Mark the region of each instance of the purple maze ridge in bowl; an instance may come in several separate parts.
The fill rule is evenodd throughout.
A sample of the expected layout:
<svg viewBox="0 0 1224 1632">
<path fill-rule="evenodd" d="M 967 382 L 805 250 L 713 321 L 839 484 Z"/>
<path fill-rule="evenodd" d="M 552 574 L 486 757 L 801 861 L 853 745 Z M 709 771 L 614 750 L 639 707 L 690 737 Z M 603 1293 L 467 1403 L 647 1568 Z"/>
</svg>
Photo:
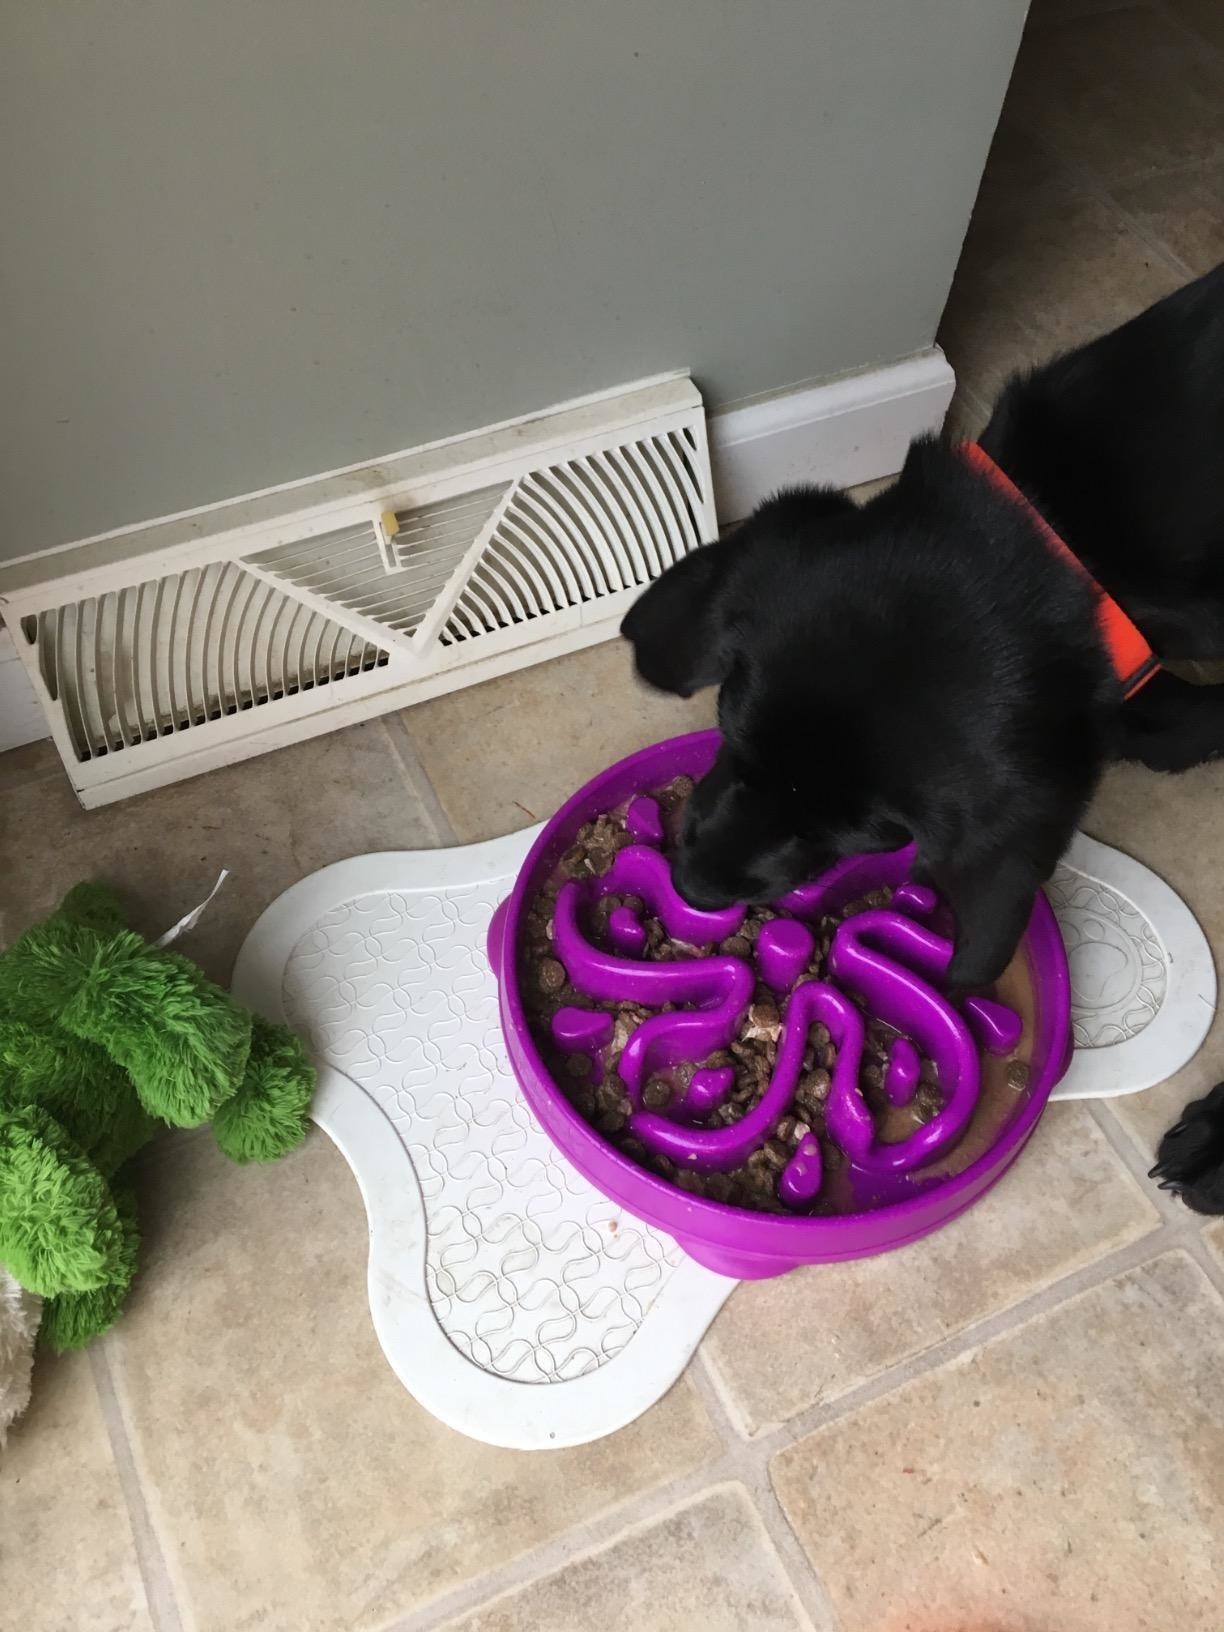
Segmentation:
<svg viewBox="0 0 1224 1632">
<path fill-rule="evenodd" d="M 1070 1056 L 1069 976 L 1060 930 L 1044 897 L 1038 898 L 1020 951 L 992 997 L 951 1004 L 940 986 L 953 950 L 946 913 L 932 892 L 909 878 L 913 850 L 851 858 L 775 904 L 779 915 L 761 924 L 751 945 L 742 945 L 743 907 L 710 914 L 688 907 L 671 884 L 665 820 L 653 795 L 681 776 L 699 778 L 713 762 L 719 738 L 712 730 L 663 742 L 618 762 L 579 790 L 543 828 L 490 929 L 489 953 L 498 981 L 501 1019 L 511 1067 L 533 1111 L 560 1151 L 598 1190 L 669 1234 L 699 1263 L 738 1278 L 765 1278 L 805 1263 L 838 1261 L 877 1253 L 919 1238 L 959 1215 L 995 1183 L 1023 1148 Z M 578 1111 L 547 1061 L 524 998 L 519 965 L 527 914 L 586 823 L 623 809 L 625 836 L 604 873 L 561 882 L 554 902 L 552 951 L 574 996 L 550 1015 L 552 1056 L 587 1056 L 597 1072 L 614 1035 L 613 1006 L 629 1002 L 648 1012 L 624 1042 L 614 1067 L 627 1099 L 627 1130 L 637 1151 L 676 1176 L 740 1173 L 767 1149 L 777 1171 L 766 1212 L 696 1194 L 622 1153 Z M 769 1083 L 749 1109 L 719 1114 L 737 1079 L 726 1061 L 754 1001 L 765 988 L 777 999 L 780 1027 Z M 879 1090 L 883 1103 L 903 1109 L 919 1094 L 922 1060 L 930 1061 L 938 1087 L 938 1110 L 886 1141 L 859 1082 L 868 1028 L 881 1022 L 890 1040 Z M 835 1051 L 819 1133 L 794 1126 L 789 1146 L 776 1135 L 794 1097 L 814 1025 L 822 1025 Z M 645 912 L 687 955 L 668 962 L 646 956 Z M 680 1067 L 682 1086 L 662 1109 L 646 1103 L 649 1082 Z M 886 904 L 855 911 L 828 934 L 829 921 L 872 892 L 891 892 Z M 1001 1089 L 1003 1061 L 1022 1041 L 1027 1069 Z M 606 896 L 601 932 L 591 930 L 593 914 Z M 815 951 L 821 924 L 827 952 Z"/>
</svg>

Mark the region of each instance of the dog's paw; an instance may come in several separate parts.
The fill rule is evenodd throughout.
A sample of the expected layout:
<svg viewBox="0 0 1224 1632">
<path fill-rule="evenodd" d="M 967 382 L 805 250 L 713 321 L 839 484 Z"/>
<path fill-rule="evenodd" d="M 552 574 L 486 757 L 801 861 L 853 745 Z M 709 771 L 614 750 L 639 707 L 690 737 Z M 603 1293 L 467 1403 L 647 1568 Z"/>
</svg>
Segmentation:
<svg viewBox="0 0 1224 1632">
<path fill-rule="evenodd" d="M 1224 1214 L 1224 1085 L 1222 1081 L 1206 1096 L 1187 1105 L 1180 1120 L 1164 1136 L 1158 1149 L 1158 1158 L 1149 1175 L 1159 1181 L 1161 1188 L 1177 1194 L 1191 1209 L 1204 1214 Z"/>
</svg>

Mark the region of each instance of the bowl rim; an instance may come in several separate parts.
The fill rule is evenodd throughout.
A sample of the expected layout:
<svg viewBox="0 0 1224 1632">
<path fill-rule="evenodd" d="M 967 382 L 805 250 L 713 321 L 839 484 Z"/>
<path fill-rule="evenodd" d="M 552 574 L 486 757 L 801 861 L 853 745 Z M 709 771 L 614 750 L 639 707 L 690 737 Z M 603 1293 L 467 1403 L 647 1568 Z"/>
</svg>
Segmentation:
<svg viewBox="0 0 1224 1632">
<path fill-rule="evenodd" d="M 498 983 L 503 1025 L 514 1029 L 514 1038 L 505 1040 L 519 1086 L 539 1116 L 553 1143 L 599 1190 L 613 1190 L 590 1170 L 622 1177 L 634 1196 L 614 1198 L 666 1232 L 681 1228 L 675 1212 L 682 1207 L 684 1234 L 702 1239 L 706 1219 L 716 1240 L 725 1238 L 729 1219 L 752 1229 L 751 1241 L 736 1240 L 739 1252 L 786 1255 L 813 1249 L 815 1235 L 835 1250 L 840 1237 L 861 1239 L 865 1224 L 895 1224 L 898 1237 L 922 1225 L 935 1205 L 947 1217 L 1004 1170 L 1030 1136 L 1070 1056 L 1070 976 L 1060 928 L 1044 893 L 1039 890 L 1022 943 L 1034 972 L 1035 1033 L 1048 1041 L 1023 1109 L 976 1160 L 956 1174 L 927 1183 L 906 1198 L 859 1211 L 813 1216 L 764 1213 L 686 1192 L 619 1152 L 574 1108 L 552 1076 L 536 1044 L 520 990 L 516 957 L 524 911 L 536 891 L 530 884 L 542 862 L 557 849 L 560 837 L 608 806 L 600 801 L 602 788 L 622 784 L 635 768 L 693 755 L 711 762 L 721 734 L 710 728 L 668 738 L 623 757 L 580 786 L 543 825 L 520 868 L 505 904 Z M 584 1151 L 581 1163 L 558 1140 L 550 1123 L 559 1116 Z M 639 793 L 671 776 L 705 774 L 674 766 L 665 776 L 644 777 Z M 851 856 L 821 876 L 827 878 L 851 869 L 861 858 Z M 644 1195 L 657 1204 L 651 1217 L 643 1205 Z M 537 1095 L 547 1100 L 546 1112 L 537 1102 Z M 898 858 L 904 850 L 883 853 Z"/>
</svg>

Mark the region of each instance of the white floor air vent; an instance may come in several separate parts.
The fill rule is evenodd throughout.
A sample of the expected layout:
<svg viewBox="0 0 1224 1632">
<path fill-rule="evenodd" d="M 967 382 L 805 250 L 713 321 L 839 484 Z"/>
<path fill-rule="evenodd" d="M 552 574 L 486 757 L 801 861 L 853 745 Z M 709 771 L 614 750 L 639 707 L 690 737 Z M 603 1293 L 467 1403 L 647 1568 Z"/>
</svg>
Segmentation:
<svg viewBox="0 0 1224 1632">
<path fill-rule="evenodd" d="M 0 568 L 0 604 L 82 804 L 99 805 L 601 640 L 612 634 L 640 588 L 716 533 L 702 404 L 686 375 L 673 375 L 357 468 L 98 538 Z"/>
</svg>

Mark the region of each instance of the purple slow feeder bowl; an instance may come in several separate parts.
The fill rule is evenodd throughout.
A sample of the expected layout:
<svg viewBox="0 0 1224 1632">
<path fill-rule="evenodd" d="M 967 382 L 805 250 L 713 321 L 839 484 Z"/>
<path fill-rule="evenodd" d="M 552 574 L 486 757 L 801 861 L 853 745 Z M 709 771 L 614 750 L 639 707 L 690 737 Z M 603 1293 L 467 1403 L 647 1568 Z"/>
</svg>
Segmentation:
<svg viewBox="0 0 1224 1632">
<path fill-rule="evenodd" d="M 871 1120 L 855 1088 L 861 1027 L 855 1007 L 824 981 L 793 988 L 814 1019 L 824 1019 L 840 1046 L 827 1112 L 828 1130 L 848 1154 L 854 1210 L 831 1216 L 768 1215 L 690 1195 L 617 1152 L 568 1102 L 537 1049 L 520 993 L 515 954 L 525 912 L 584 823 L 683 774 L 698 778 L 709 769 L 718 747 L 717 731 L 672 738 L 619 761 L 576 792 L 543 828 L 489 929 L 489 956 L 498 980 L 501 1023 L 513 1072 L 535 1114 L 558 1149 L 596 1189 L 670 1235 L 695 1261 L 741 1280 L 773 1277 L 801 1264 L 842 1261 L 879 1253 L 920 1238 L 957 1217 L 994 1185 L 1022 1150 L 1070 1058 L 1070 983 L 1062 936 L 1046 899 L 1038 895 L 1021 950 L 1028 962 L 1033 1008 L 1029 1082 L 990 1148 L 955 1176 L 926 1176 L 973 1115 L 978 1087 L 978 1045 L 968 1046 L 965 1024 L 933 990 L 951 947 L 924 921 L 935 904 L 927 891 L 907 883 L 913 849 L 851 858 L 785 900 L 797 918 L 837 909 L 873 889 L 904 886 L 892 910 L 855 915 L 829 957 L 833 972 L 936 1060 L 948 1100 L 942 1112 L 901 1146 L 874 1142 Z M 710 1028 L 741 1001 L 745 965 L 725 955 L 685 964 L 631 965 L 616 952 L 633 953 L 634 924 L 628 923 L 612 951 L 597 952 L 573 928 L 558 952 L 576 986 L 592 995 L 691 1005 L 682 1013 L 654 1016 L 640 1026 L 618 1066 L 634 1098 L 650 1071 L 724 1046 Z M 735 1165 L 748 1120 L 714 1132 L 646 1112 L 639 1105 L 632 1128 L 650 1147 L 699 1164 L 710 1169 Z M 699 941 L 691 914 L 641 847 L 616 858 L 627 871 L 618 889 L 645 895 L 667 925 L 668 914 L 690 915 L 683 938 Z M 1002 1052 L 1015 1043 L 1016 1018 L 998 1004 L 978 1002 L 972 1017 L 975 1037 Z M 820 1184 L 818 1147 L 809 1139 L 782 1176 L 798 1201 Z M 884 1088 L 900 1104 L 913 1091 L 916 1059 L 909 1044 L 895 1050 Z M 706 915 L 709 941 L 734 933 L 734 913 Z M 776 1119 L 766 1101 L 791 1094 L 787 1085 L 769 1089 L 757 1112 Z M 774 959 L 781 973 L 799 954 L 783 943 Z M 788 1051 L 785 1028 L 772 1083 L 777 1084 Z M 716 1101 L 719 1082 L 695 1080 L 694 1087 Z M 644 805 L 646 847 L 659 843 Z M 690 983 L 665 994 L 658 982 Z"/>
</svg>

